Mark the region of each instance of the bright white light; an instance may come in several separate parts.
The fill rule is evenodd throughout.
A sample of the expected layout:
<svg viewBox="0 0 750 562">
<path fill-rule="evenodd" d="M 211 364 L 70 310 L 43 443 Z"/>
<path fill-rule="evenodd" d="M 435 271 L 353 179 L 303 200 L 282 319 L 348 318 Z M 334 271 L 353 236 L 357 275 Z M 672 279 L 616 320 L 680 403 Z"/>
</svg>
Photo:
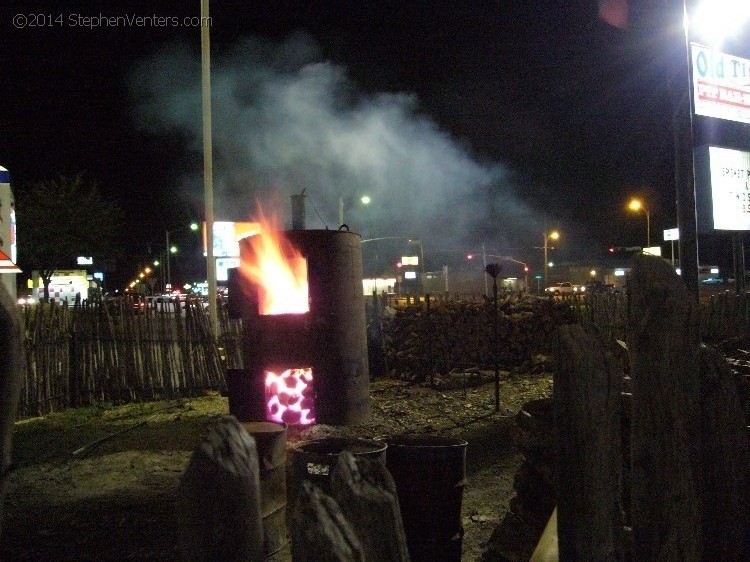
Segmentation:
<svg viewBox="0 0 750 562">
<path fill-rule="evenodd" d="M 731 37 L 741 30 L 744 25 L 750 18 L 750 3 L 746 0 L 704 0 L 695 10 L 688 24 L 687 17 L 685 24 L 694 39 L 701 39 L 717 49 L 725 38 Z"/>
<path fill-rule="evenodd" d="M 620 277 L 625 276 L 625 271 L 621 269 L 617 269 L 613 272 L 616 277 Z"/>
<path fill-rule="evenodd" d="M 710 271 L 711 274 L 718 274 L 719 272 L 719 268 L 711 268 Z"/>
</svg>

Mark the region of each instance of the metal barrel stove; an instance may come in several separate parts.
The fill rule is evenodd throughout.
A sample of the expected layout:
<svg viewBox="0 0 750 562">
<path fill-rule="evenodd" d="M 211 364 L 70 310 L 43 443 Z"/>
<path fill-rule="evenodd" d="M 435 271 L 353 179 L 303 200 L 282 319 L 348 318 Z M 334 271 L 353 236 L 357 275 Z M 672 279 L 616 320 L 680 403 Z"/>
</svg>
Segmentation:
<svg viewBox="0 0 750 562">
<path fill-rule="evenodd" d="M 229 384 L 230 412 L 265 420 L 264 372 L 268 369 L 312 368 L 313 377 L 312 390 L 316 423 L 332 425 L 353 425 L 367 421 L 371 414 L 365 310 L 362 277 L 361 239 L 357 233 L 341 230 L 291 230 L 280 233 L 306 260 L 309 294 L 309 312 L 271 315 L 259 315 L 257 288 L 240 273 L 234 272 L 230 278 L 230 315 L 242 318 L 244 331 L 243 350 L 244 369 L 233 374 Z M 254 258 L 253 247 L 249 237 L 240 241 L 241 263 L 250 263 Z M 288 424 L 298 422 L 284 419 Z"/>
</svg>

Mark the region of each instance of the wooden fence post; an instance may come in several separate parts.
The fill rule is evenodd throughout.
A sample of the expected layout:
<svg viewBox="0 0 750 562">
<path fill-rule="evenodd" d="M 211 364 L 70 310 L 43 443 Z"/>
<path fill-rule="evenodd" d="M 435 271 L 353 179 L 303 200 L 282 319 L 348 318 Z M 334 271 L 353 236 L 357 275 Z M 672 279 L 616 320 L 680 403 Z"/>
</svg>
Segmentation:
<svg viewBox="0 0 750 562">
<path fill-rule="evenodd" d="M 305 480 L 295 503 L 290 526 L 292 562 L 364 562 L 365 558 L 359 538 L 342 512 L 336 501 L 310 482 Z"/>
<path fill-rule="evenodd" d="M 623 560 L 623 523 L 621 514 L 620 487 L 622 473 L 621 436 L 621 395 L 623 374 L 620 365 L 598 335 L 587 332 L 580 324 L 560 326 L 557 330 L 555 344 L 558 366 L 554 381 L 553 397 L 555 417 L 555 439 L 558 457 L 558 496 L 557 519 L 560 560 L 595 560 L 606 561 Z"/>
<path fill-rule="evenodd" d="M 704 559 L 731 561 L 747 560 L 746 549 L 750 540 L 750 494 L 748 487 L 750 476 L 750 462 L 743 411 L 735 382 L 724 357 L 715 348 L 705 347 L 700 350 L 701 361 L 702 431 L 701 439 L 703 471 L 701 496 L 703 500 L 702 531 L 702 550 Z"/>
<path fill-rule="evenodd" d="M 377 460 L 360 457 L 356 457 L 347 450 L 340 454 L 336 464 L 331 472 L 331 485 L 333 494 L 344 515 L 351 524 L 360 541 L 365 558 L 369 562 L 408 562 L 409 557 L 405 533 L 394 480 L 383 464 Z"/>
<path fill-rule="evenodd" d="M 633 397 L 631 450 L 632 470 L 632 510 L 634 553 L 636 560 L 696 561 L 701 559 L 701 503 L 699 494 L 701 471 L 701 429 L 699 335 L 699 313 L 697 303 L 668 263 L 656 256 L 636 256 L 628 284 L 629 298 L 629 347 Z"/>
<path fill-rule="evenodd" d="M 260 507 L 260 491 L 258 457 L 254 440 L 233 416 L 225 416 L 209 426 L 206 436 L 193 453 L 187 468 L 181 478 L 177 498 L 178 543 L 181 559 L 188 561 L 222 560 L 237 562 L 263 560 L 263 532 Z"/>
<path fill-rule="evenodd" d="M 385 293 L 383 293 L 383 304 L 375 289 L 373 289 L 372 296 L 372 302 L 371 313 L 367 327 L 368 345 L 369 373 L 372 379 L 387 376 L 388 373 L 382 322 L 382 311 L 385 304 Z"/>
</svg>

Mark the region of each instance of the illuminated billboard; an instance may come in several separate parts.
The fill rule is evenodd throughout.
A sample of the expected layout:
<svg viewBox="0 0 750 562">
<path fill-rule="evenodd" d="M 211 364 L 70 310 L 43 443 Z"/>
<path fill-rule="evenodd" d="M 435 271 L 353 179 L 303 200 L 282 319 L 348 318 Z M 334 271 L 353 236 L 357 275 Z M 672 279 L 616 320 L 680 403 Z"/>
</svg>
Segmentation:
<svg viewBox="0 0 750 562">
<path fill-rule="evenodd" d="M 692 77 L 695 115 L 717 118 L 750 124 L 750 60 L 727 54 L 695 43 L 691 43 Z"/>
<path fill-rule="evenodd" d="M 237 257 L 233 258 L 216 258 L 216 280 L 224 282 L 228 281 L 228 270 L 232 268 L 236 268 L 240 267 L 240 258 Z"/>
<path fill-rule="evenodd" d="M 239 258 L 240 254 L 239 247 L 239 240 L 248 236 L 260 233 L 260 224 L 256 222 L 235 222 L 217 221 L 213 223 L 213 254 L 215 258 L 222 258 L 235 257 Z M 203 239 L 204 253 L 207 253 L 206 228 L 206 224 L 204 221 L 203 226 Z"/>
<path fill-rule="evenodd" d="M 714 146 L 703 146 L 696 149 L 695 167 L 698 222 L 702 231 L 719 230 L 741 231 L 750 230 L 750 152 Z"/>
<path fill-rule="evenodd" d="M 16 267 L 17 258 L 16 223 L 14 199 L 10 184 L 9 172 L 4 168 L 0 166 L 0 273 L 17 273 L 21 271 Z"/>
</svg>

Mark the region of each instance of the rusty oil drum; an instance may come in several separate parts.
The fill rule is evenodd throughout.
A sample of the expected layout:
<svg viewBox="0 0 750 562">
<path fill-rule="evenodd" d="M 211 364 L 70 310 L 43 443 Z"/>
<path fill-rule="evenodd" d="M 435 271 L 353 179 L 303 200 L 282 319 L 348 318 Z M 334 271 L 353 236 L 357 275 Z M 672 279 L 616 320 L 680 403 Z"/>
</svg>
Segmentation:
<svg viewBox="0 0 750 562">
<path fill-rule="evenodd" d="M 255 440 L 258 457 L 261 504 L 261 514 L 264 534 L 263 545 L 265 558 L 269 558 L 283 549 L 287 542 L 286 516 L 287 498 L 286 475 L 286 439 L 287 425 L 282 423 L 264 422 L 243 422 L 242 426 Z"/>
<path fill-rule="evenodd" d="M 331 495 L 330 474 L 340 455 L 343 451 L 348 451 L 358 457 L 364 457 L 379 461 L 385 465 L 386 459 L 386 444 L 380 441 L 360 438 L 328 437 L 299 442 L 292 447 L 292 463 L 296 480 L 307 480 L 314 484 L 327 494 Z"/>
<path fill-rule="evenodd" d="M 412 562 L 430 561 L 457 562 L 461 560 L 463 530 L 461 514 L 463 492 L 466 482 L 466 441 L 458 438 L 422 435 L 401 435 L 382 438 L 387 445 L 386 465 L 395 482 L 409 551 Z"/>
</svg>

